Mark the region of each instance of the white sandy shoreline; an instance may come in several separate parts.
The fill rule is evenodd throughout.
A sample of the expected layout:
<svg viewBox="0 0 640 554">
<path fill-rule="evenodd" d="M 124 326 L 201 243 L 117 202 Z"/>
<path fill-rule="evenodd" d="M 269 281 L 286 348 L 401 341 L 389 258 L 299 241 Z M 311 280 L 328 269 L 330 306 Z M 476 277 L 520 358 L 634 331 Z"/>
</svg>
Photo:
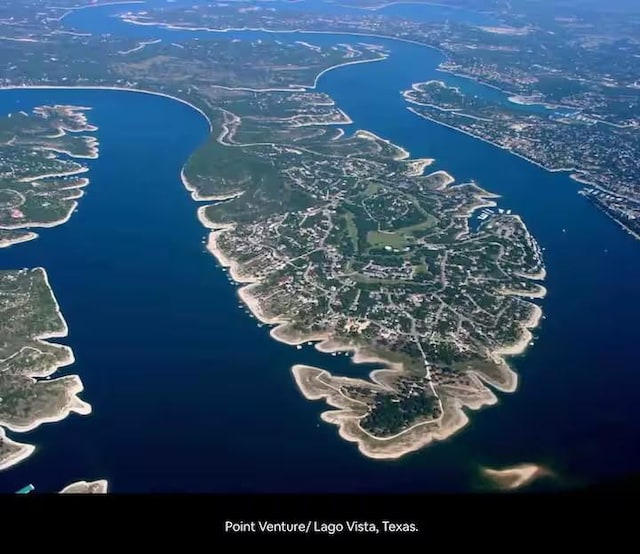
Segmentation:
<svg viewBox="0 0 640 554">
<path fill-rule="evenodd" d="M 442 415 L 435 420 L 426 420 L 415 423 L 410 427 L 391 436 L 377 437 L 362 428 L 359 421 L 367 414 L 360 409 L 353 409 L 362 403 L 345 396 L 337 385 L 350 383 L 357 385 L 367 383 L 359 379 L 343 377 L 334 377 L 327 371 L 316 367 L 297 364 L 292 367 L 293 377 L 304 397 L 310 400 L 324 400 L 332 409 L 322 412 L 321 419 L 326 422 L 337 425 L 340 437 L 347 441 L 356 443 L 361 454 L 370 458 L 382 460 L 397 459 L 437 441 L 445 440 L 467 425 L 469 419 L 463 408 L 480 409 L 483 405 L 496 404 L 497 398 L 487 389 L 488 394 L 471 403 L 464 404 L 458 399 L 451 396 L 446 399 L 447 407 L 443 408 Z M 375 374 L 384 374 L 396 371 L 395 364 L 385 361 L 386 368 L 372 371 L 370 375 L 374 388 L 384 386 L 379 379 L 375 379 Z M 308 374 L 323 384 L 324 388 L 320 392 L 308 386 Z M 335 387 L 322 380 L 323 376 L 338 382 Z M 363 359 L 357 361 L 370 363 L 372 359 Z"/>
<path fill-rule="evenodd" d="M 79 166 L 79 167 L 62 172 L 43 174 L 32 176 L 22 179 L 23 182 L 32 182 L 44 179 L 49 179 L 69 177 L 89 172 L 89 168 L 85 166 Z"/>
<path fill-rule="evenodd" d="M 192 199 L 199 202 L 206 201 L 213 201 L 218 202 L 230 200 L 239 196 L 244 193 L 242 191 L 229 193 L 229 194 L 214 195 L 204 196 L 200 194 L 196 187 L 193 186 L 188 180 L 185 173 L 185 169 L 183 166 L 180 175 L 181 180 L 185 188 L 190 192 Z M 199 216 L 201 222 L 205 227 L 207 226 Z"/>
<path fill-rule="evenodd" d="M 219 29 L 206 27 L 197 27 L 182 25 L 176 25 L 168 23 L 147 21 L 139 21 L 125 15 L 120 18 L 125 22 L 133 25 L 148 26 L 154 26 L 160 28 L 185 31 L 197 31 L 215 33 L 254 32 L 261 32 L 275 34 L 310 34 L 375 38 L 384 40 L 397 41 L 417 45 L 437 51 L 442 53 L 443 51 L 435 46 L 409 39 L 387 35 L 350 31 L 323 31 L 299 29 L 269 29 L 262 27 L 228 27 Z"/>
<path fill-rule="evenodd" d="M 522 327 L 523 331 L 520 339 L 511 345 L 505 345 L 493 351 L 494 355 L 502 356 L 516 356 L 524 353 L 533 338 L 531 330 L 536 328 L 538 326 L 543 314 L 542 310 L 537 304 L 531 304 L 532 308 L 532 312 L 528 320 L 524 322 Z"/>
<path fill-rule="evenodd" d="M 514 289 L 506 288 L 501 289 L 499 293 L 512 296 L 519 296 L 524 298 L 535 299 L 541 299 L 546 297 L 548 291 L 545 287 L 541 285 L 537 285 L 536 291 Z"/>
</svg>

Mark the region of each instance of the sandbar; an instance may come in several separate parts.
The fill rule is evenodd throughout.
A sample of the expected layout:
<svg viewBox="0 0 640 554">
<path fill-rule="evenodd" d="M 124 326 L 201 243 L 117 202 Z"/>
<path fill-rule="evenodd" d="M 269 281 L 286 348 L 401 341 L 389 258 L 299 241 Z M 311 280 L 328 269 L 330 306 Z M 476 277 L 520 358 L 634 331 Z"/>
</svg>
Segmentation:
<svg viewBox="0 0 640 554">
<path fill-rule="evenodd" d="M 492 481 L 494 485 L 503 490 L 514 490 L 527 485 L 539 478 L 550 475 L 550 471 L 539 465 L 530 463 L 526 463 L 502 469 L 494 469 L 486 467 L 481 467 L 481 472 L 483 476 Z"/>
</svg>

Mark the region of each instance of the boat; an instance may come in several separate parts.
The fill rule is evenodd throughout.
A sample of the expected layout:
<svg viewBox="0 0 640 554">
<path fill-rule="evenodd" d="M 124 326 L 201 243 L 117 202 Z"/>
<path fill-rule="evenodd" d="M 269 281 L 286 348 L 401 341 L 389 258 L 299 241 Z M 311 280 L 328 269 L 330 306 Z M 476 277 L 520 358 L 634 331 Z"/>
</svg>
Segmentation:
<svg viewBox="0 0 640 554">
<path fill-rule="evenodd" d="M 35 488 L 33 484 L 29 484 L 15 492 L 17 493 L 15 494 L 27 494 L 35 490 Z"/>
</svg>

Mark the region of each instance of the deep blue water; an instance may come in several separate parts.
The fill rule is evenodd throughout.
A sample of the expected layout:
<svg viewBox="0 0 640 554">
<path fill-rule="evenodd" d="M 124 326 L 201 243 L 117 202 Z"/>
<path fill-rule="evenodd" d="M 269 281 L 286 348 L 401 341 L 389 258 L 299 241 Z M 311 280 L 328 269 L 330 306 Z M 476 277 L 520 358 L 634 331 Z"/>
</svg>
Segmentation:
<svg viewBox="0 0 640 554">
<path fill-rule="evenodd" d="M 233 286 L 202 245 L 205 231 L 195 218 L 196 206 L 179 181 L 180 167 L 207 134 L 206 122 L 187 106 L 159 97 L 116 91 L 0 91 L 0 111 L 7 112 L 47 103 L 75 103 L 94 107 L 90 120 L 100 126 L 101 158 L 91 162 L 91 182 L 75 216 L 64 226 L 42 232 L 40 239 L 0 252 L 0 268 L 45 266 L 71 332 L 65 342 L 73 347 L 78 362 L 66 370 L 80 374 L 94 413 L 87 417 L 76 416 L 15 437 L 38 445 L 39 450 L 28 460 L 0 474 L 0 491 L 12 491 L 32 481 L 39 490 L 55 490 L 76 479 L 109 478 L 112 491 L 410 491 L 465 490 L 473 485 L 479 463 L 498 466 L 524 462 L 547 463 L 560 477 L 548 487 L 573 485 L 640 470 L 640 421 L 636 409 L 640 386 L 636 317 L 640 312 L 638 243 L 583 199 L 565 174 L 552 174 L 488 144 L 409 114 L 399 93 L 413 82 L 445 77 L 446 82 L 459 82 L 434 70 L 441 56 L 429 49 L 403 43 L 367 39 L 388 45 L 392 55 L 387 61 L 341 68 L 325 74 L 319 84 L 355 122 L 355 127 L 369 129 L 409 149 L 413 155 L 437 158 L 436 169 L 447 169 L 460 180 L 472 179 L 503 196 L 498 205 L 519 212 L 546 252 L 549 296 L 542 302 L 546 317 L 528 354 L 513 361 L 523 379 L 516 394 L 500 395 L 500 405 L 473 413 L 471 425 L 450 440 L 390 463 L 361 457 L 354 445 L 339 438 L 336 429 L 318 420 L 324 404 L 304 401 L 290 375 L 291 364 L 308 363 L 348 374 L 362 374 L 344 357 L 325 356 L 308 347 L 300 351 L 276 342 L 239 307 Z M 105 23 L 100 8 L 73 14 L 73 25 Z M 295 40 L 344 42 L 345 36 L 298 35 Z M 197 35 L 155 30 L 156 36 L 171 35 Z M 145 28 L 119 25 L 136 33 Z"/>
</svg>

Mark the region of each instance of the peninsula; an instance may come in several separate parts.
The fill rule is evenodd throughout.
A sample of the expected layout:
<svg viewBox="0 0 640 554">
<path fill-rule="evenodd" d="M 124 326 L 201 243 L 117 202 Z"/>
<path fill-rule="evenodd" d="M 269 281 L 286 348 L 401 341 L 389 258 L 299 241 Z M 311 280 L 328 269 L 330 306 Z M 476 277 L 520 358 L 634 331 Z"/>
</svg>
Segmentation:
<svg viewBox="0 0 640 554">
<path fill-rule="evenodd" d="M 88 166 L 76 160 L 97 158 L 98 154 L 97 139 L 84 133 L 96 131 L 96 127 L 88 124 L 85 113 L 89 108 L 72 106 L 39 106 L 30 113 L 22 112 L 12 113 L 0 119 L 0 248 L 34 239 L 38 236 L 31 229 L 57 226 L 67 221 L 77 206 L 77 201 L 83 194 L 82 190 L 89 182 L 88 178 L 79 176 L 88 171 Z"/>
<path fill-rule="evenodd" d="M 35 448 L 33 445 L 24 444 L 16 442 L 8 438 L 3 428 L 0 426 L 0 471 L 18 463 L 28 457 L 34 452 Z"/>
<path fill-rule="evenodd" d="M 518 215 L 495 214 L 472 233 L 467 220 L 476 209 L 494 205 L 494 196 L 473 183 L 454 184 L 453 176 L 441 171 L 424 174 L 432 160 L 411 159 L 409 153 L 372 133 L 360 131 L 336 138 L 332 101 L 316 92 L 264 92 L 260 103 L 247 101 L 256 93 L 218 92 L 219 112 L 211 114 L 215 138 L 192 156 L 184 170 L 186 182 L 201 198 L 228 196 L 228 201 L 199 208 L 200 219 L 211 231 L 207 247 L 242 285 L 239 295 L 261 322 L 273 325 L 271 336 L 292 346 L 314 341 L 322 352 L 352 351 L 355 361 L 379 364 L 368 380 L 332 375 L 324 369 L 300 365 L 293 366 L 293 376 L 302 393 L 309 399 L 324 399 L 333 409 L 322 414 L 323 420 L 338 425 L 343 438 L 356 442 L 364 455 L 379 458 L 394 458 L 451 435 L 468 421 L 463 408 L 476 409 L 498 401 L 490 387 L 503 391 L 515 391 L 517 377 L 502 356 L 523 353 L 540 318 L 540 308 L 522 297 L 541 295 L 537 280 L 545 275 L 540 249 Z"/>
<path fill-rule="evenodd" d="M 531 300 L 544 294 L 539 282 L 545 275 L 541 249 L 518 215 L 494 213 L 473 230 L 468 221 L 475 210 L 495 205 L 495 196 L 472 181 L 459 183 L 449 173 L 429 169 L 434 160 L 412 158 L 410 152 L 366 130 L 354 130 L 350 119 L 329 96 L 315 90 L 318 75 L 342 64 L 380 62 L 388 53 L 378 45 L 358 43 L 333 45 L 231 38 L 218 33 L 209 40 L 146 41 L 144 48 L 129 39 L 64 34 L 52 7 L 46 20 L 25 18 L 25 25 L 39 25 L 47 44 L 10 41 L 2 45 L 16 67 L 1 74 L 6 86 L 114 87 L 167 95 L 192 105 L 208 118 L 212 133 L 207 141 L 190 157 L 181 176 L 193 199 L 218 202 L 199 206 L 199 220 L 210 230 L 208 248 L 242 286 L 238 294 L 260 321 L 273 326 L 271 336 L 290 345 L 314 342 L 323 353 L 351 352 L 354 361 L 378 365 L 367 380 L 335 375 L 322 368 L 294 365 L 292 376 L 305 398 L 323 400 L 330 406 L 321 419 L 338 426 L 341 437 L 356 443 L 363 454 L 376 458 L 395 458 L 452 435 L 468 421 L 468 411 L 498 402 L 494 391 L 515 391 L 518 378 L 504 357 L 523 353 L 541 316 L 541 308 Z M 172 26 L 191 17 L 191 13 L 164 11 Z M 122 16 L 153 28 L 154 20 L 141 13 Z M 194 26 L 217 11 L 200 5 Z M 52 49 L 59 54 L 54 63 L 49 60 Z"/>
<path fill-rule="evenodd" d="M 106 494 L 108 491 L 108 482 L 104 480 L 91 481 L 93 482 L 81 481 L 75 482 L 63 488 L 60 492 L 60 494 Z"/>
<path fill-rule="evenodd" d="M 78 375 L 68 375 L 54 379 L 49 378 L 60 368 L 72 364 L 74 360 L 71 348 L 46 340 L 67 336 L 67 327 L 51 289 L 44 269 L 38 268 L 32 270 L 0 271 L 0 311 L 2 323 L 2 334 L 0 344 L 0 469 L 4 469 L 28 457 L 34 450 L 33 446 L 16 443 L 5 436 L 3 427 L 14 433 L 30 431 L 43 423 L 60 421 L 73 412 L 84 415 L 91 412 L 91 406 L 77 396 L 84 389 Z"/>
</svg>

